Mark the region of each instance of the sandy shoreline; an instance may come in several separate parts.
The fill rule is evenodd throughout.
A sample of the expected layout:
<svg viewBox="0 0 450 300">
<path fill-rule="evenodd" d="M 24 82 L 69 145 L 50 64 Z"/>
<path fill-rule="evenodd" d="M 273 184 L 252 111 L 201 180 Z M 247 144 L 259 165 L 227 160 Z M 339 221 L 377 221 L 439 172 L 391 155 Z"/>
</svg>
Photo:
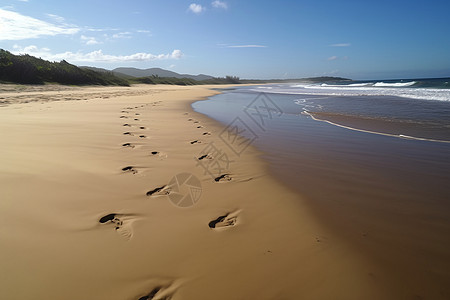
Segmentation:
<svg viewBox="0 0 450 300">
<path fill-rule="evenodd" d="M 270 176 L 256 149 L 249 147 L 230 168 L 222 171 L 223 179 L 216 181 L 199 166 L 199 159 L 211 141 L 219 150 L 227 147 L 218 137 L 224 127 L 190 109 L 191 102 L 216 94 L 208 87 L 136 86 L 128 88 L 75 88 L 62 91 L 9 92 L 0 93 L 5 106 L 0 107 L 0 133 L 3 146 L 0 150 L 0 218 L 2 225 L 0 229 L 0 299 L 109 299 L 308 299 L 398 299 L 395 294 L 387 291 L 380 276 L 382 272 L 344 242 L 331 234 L 312 217 L 302 199 Z M 181 209 L 171 202 L 175 191 L 169 183 L 179 173 L 192 174 L 200 180 L 202 195 L 195 205 Z M 186 187 L 181 187 L 180 194 L 186 193 Z"/>
</svg>

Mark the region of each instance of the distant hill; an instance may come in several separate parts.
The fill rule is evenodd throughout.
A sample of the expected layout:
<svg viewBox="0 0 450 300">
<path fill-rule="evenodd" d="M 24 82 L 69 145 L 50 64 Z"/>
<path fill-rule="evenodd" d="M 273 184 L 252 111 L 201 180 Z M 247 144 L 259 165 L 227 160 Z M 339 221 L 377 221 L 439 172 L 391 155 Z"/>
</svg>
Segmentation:
<svg viewBox="0 0 450 300">
<path fill-rule="evenodd" d="M 79 66 L 79 68 L 84 69 L 86 69 L 101 73 L 111 73 L 116 76 L 120 78 L 129 79 L 134 78 L 134 76 L 127 75 L 122 73 L 109 70 L 102 68 L 87 66 Z"/>
<path fill-rule="evenodd" d="M 323 77 L 312 77 L 300 79 L 301 81 L 305 81 L 318 83 L 323 82 L 331 82 L 348 81 L 352 81 L 351 79 L 339 77 L 321 76 Z"/>
<path fill-rule="evenodd" d="M 83 69 L 69 63 L 64 60 L 60 62 L 51 62 L 28 55 L 15 55 L 5 50 L 0 49 L 0 81 L 25 84 L 35 84 L 54 83 L 80 85 L 120 85 L 129 86 L 128 81 L 113 75 L 110 71 L 102 73 L 87 69 Z"/>
<path fill-rule="evenodd" d="M 213 79 L 214 77 L 207 75 L 201 74 L 197 75 L 181 74 L 171 71 L 158 68 L 141 69 L 133 68 L 125 68 L 117 68 L 111 71 L 115 74 L 121 73 L 129 76 L 138 78 L 141 77 L 147 77 L 154 76 L 163 77 L 180 78 L 184 78 L 193 79 L 197 81 L 201 81 L 206 80 Z"/>
</svg>

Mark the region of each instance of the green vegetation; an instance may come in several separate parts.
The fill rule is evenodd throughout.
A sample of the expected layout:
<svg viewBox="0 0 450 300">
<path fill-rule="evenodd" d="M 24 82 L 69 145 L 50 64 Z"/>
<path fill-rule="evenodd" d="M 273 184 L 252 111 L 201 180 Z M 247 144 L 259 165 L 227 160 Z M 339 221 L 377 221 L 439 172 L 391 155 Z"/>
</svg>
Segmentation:
<svg viewBox="0 0 450 300">
<path fill-rule="evenodd" d="M 79 68 L 65 61 L 57 62 L 50 62 L 28 55 L 15 55 L 0 48 L 0 81 L 27 84 L 33 84 L 56 83 L 74 85 L 121 85 L 125 86 L 129 85 L 127 80 L 117 77 L 111 73 L 101 73 L 86 69 Z"/>
<path fill-rule="evenodd" d="M 162 77 L 155 75 L 150 76 L 146 77 L 132 78 L 128 80 L 132 83 L 157 84 L 181 85 L 193 85 L 216 84 L 241 84 L 239 77 L 231 76 L 227 76 L 224 78 L 214 78 L 203 80 L 197 80 L 189 78 Z"/>
<path fill-rule="evenodd" d="M 132 83 L 154 84 L 160 84 L 179 85 L 195 85 L 199 84 L 197 80 L 186 78 L 164 77 L 160 77 L 156 75 L 151 76 L 135 78 L 128 79 Z"/>
</svg>

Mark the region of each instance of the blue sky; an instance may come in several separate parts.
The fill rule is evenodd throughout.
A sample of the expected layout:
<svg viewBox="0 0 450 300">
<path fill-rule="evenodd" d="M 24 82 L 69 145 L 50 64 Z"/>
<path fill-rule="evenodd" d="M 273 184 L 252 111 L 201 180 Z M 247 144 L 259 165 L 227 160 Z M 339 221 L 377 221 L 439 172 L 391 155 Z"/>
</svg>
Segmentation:
<svg viewBox="0 0 450 300">
<path fill-rule="evenodd" d="M 384 1 L 317 0 L 299 1 L 187 0 L 135 0 L 119 1 L 81 0 L 73 1 L 39 0 L 2 0 L 0 7 L 0 47 L 17 54 L 26 53 L 54 61 L 65 59 L 73 64 L 94 66 L 110 69 L 122 66 L 142 68 L 159 67 L 182 73 L 196 74 L 201 73 L 217 76 L 234 75 L 243 78 L 295 78 L 313 76 L 341 76 L 357 79 L 405 78 L 422 77 L 450 77 L 450 0 L 409 1 L 397 0 Z"/>
</svg>

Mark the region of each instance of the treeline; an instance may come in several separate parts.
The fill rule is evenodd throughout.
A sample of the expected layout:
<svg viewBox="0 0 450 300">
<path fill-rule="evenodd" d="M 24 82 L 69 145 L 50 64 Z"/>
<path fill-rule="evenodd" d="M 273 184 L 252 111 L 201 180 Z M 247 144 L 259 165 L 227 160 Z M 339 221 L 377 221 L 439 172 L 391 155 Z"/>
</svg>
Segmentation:
<svg viewBox="0 0 450 300">
<path fill-rule="evenodd" d="M 219 77 L 205 80 L 201 80 L 201 81 L 189 78 L 162 77 L 155 75 L 151 76 L 127 79 L 132 83 L 155 84 L 183 85 L 195 85 L 218 84 L 240 84 L 242 80 L 235 76 L 227 76 L 223 78 Z"/>
<path fill-rule="evenodd" d="M 5 50 L 0 49 L 0 81 L 27 84 L 35 84 L 54 83 L 74 85 L 116 85 L 129 86 L 129 81 L 118 77 L 111 73 L 101 73 L 86 69 L 82 69 L 65 61 L 57 62 L 51 62 L 28 55 L 15 55 Z"/>
</svg>

